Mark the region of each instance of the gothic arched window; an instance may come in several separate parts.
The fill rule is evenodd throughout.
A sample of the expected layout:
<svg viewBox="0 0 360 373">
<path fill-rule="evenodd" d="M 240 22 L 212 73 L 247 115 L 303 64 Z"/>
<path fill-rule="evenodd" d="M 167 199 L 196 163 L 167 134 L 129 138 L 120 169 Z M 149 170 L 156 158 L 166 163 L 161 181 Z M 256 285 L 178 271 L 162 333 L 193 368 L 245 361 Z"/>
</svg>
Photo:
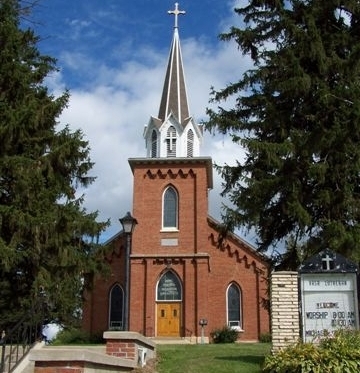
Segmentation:
<svg viewBox="0 0 360 373">
<path fill-rule="evenodd" d="M 167 152 L 167 157 L 176 157 L 176 144 L 177 136 L 175 127 L 171 126 L 168 129 L 166 138 Z"/>
<path fill-rule="evenodd" d="M 169 270 L 163 274 L 158 283 L 157 290 L 157 301 L 182 301 L 182 296 L 181 283 L 177 275 L 173 271 Z"/>
<path fill-rule="evenodd" d="M 233 283 L 228 287 L 226 297 L 227 295 L 227 318 L 228 326 L 237 328 L 242 329 L 241 304 L 241 291 L 238 285 Z"/>
<path fill-rule="evenodd" d="M 177 228 L 178 226 L 178 195 L 175 189 L 171 186 L 169 186 L 165 191 L 163 195 L 163 227 L 166 228 Z"/>
<path fill-rule="evenodd" d="M 109 299 L 109 330 L 123 330 L 123 314 L 124 300 L 124 296 L 123 289 L 117 284 L 112 287 L 110 292 Z"/>
</svg>

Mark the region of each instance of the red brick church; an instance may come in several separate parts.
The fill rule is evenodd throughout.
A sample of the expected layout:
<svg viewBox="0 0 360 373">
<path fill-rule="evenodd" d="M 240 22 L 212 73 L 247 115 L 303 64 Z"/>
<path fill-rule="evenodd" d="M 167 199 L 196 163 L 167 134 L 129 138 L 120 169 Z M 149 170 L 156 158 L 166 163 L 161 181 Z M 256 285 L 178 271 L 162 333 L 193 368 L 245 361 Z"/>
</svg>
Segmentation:
<svg viewBox="0 0 360 373">
<path fill-rule="evenodd" d="M 150 118 L 144 131 L 146 158 L 130 158 L 129 162 L 133 175 L 133 210 L 121 220 L 124 228 L 108 242 L 112 249 L 112 254 L 107 257 L 111 270 L 110 276 L 94 280 L 92 291 L 85 294 L 85 302 L 83 314 L 83 328 L 92 333 L 100 333 L 107 330 L 126 330 L 139 332 L 148 337 L 188 338 L 194 341 L 208 341 L 213 330 L 227 325 L 239 331 L 241 340 L 258 340 L 261 333 L 269 332 L 269 315 L 262 302 L 267 298 L 267 286 L 268 266 L 265 259 L 249 244 L 235 234 L 230 234 L 219 244 L 220 223 L 208 215 L 208 194 L 213 185 L 213 170 L 211 157 L 199 155 L 203 132 L 202 127 L 195 122 L 189 111 L 178 29 L 178 15 L 183 13 L 176 3 L 174 11 L 168 12 L 175 15 L 175 26 L 158 116 Z"/>
</svg>

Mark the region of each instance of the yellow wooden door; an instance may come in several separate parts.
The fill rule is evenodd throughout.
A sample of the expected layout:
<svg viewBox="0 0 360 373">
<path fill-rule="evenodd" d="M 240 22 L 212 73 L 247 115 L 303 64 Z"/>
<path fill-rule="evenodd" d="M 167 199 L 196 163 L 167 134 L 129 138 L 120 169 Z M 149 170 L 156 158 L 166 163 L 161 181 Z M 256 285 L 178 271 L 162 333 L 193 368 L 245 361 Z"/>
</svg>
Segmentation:
<svg viewBox="0 0 360 373">
<path fill-rule="evenodd" d="M 180 303 L 157 303 L 157 335 L 165 337 L 180 337 Z"/>
</svg>

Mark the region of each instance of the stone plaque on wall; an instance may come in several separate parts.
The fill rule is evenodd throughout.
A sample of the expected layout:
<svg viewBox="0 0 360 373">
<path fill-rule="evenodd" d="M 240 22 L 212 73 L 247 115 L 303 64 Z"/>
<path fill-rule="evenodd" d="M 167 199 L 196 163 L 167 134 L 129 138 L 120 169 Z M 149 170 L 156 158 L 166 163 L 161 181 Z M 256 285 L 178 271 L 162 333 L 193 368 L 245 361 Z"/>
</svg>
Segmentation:
<svg viewBox="0 0 360 373">
<path fill-rule="evenodd" d="M 357 287 L 357 267 L 352 263 L 342 256 L 329 250 L 325 250 L 305 262 L 300 268 L 301 307 L 302 323 L 302 334 L 304 342 L 315 342 L 339 329 L 359 329 L 359 323 Z"/>
</svg>

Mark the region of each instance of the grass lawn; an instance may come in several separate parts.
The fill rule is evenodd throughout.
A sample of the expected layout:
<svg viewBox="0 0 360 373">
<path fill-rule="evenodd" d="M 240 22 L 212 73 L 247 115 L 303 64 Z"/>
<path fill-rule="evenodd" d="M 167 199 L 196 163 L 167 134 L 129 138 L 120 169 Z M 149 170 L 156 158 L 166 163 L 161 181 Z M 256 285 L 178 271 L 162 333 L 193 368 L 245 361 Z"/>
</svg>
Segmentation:
<svg viewBox="0 0 360 373">
<path fill-rule="evenodd" d="M 270 344 L 258 343 L 251 344 L 245 343 L 240 343 L 236 344 L 210 344 L 188 345 L 157 345 L 157 352 L 158 362 L 156 367 L 157 373 L 260 373 L 262 364 L 265 356 L 270 352 Z"/>
</svg>

